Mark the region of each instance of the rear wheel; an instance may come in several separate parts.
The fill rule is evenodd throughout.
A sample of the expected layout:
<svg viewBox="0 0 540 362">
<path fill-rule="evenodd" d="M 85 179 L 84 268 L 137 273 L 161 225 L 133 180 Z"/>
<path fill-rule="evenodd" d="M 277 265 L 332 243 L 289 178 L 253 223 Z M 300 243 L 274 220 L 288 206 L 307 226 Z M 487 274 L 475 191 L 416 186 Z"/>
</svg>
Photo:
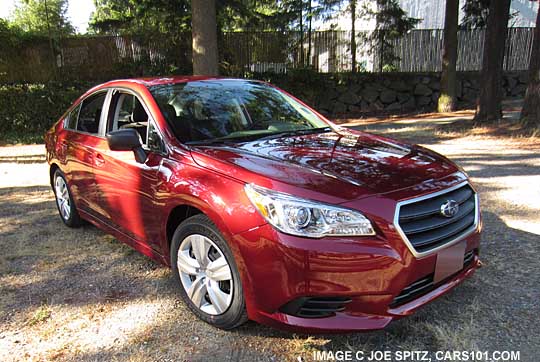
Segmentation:
<svg viewBox="0 0 540 362">
<path fill-rule="evenodd" d="M 55 193 L 56 203 L 60 216 L 62 220 L 67 226 L 72 227 L 79 227 L 82 223 L 82 221 L 75 206 L 69 187 L 65 178 L 63 174 L 60 170 L 56 170 L 53 177 L 54 193 Z"/>
<path fill-rule="evenodd" d="M 171 248 L 171 263 L 175 278 L 180 286 L 180 292 L 183 299 L 193 313 L 206 322 L 222 329 L 231 329 L 240 325 L 247 321 L 247 316 L 243 291 L 238 271 L 231 251 L 216 226 L 204 215 L 196 215 L 186 220 L 179 225 L 173 237 Z"/>
</svg>

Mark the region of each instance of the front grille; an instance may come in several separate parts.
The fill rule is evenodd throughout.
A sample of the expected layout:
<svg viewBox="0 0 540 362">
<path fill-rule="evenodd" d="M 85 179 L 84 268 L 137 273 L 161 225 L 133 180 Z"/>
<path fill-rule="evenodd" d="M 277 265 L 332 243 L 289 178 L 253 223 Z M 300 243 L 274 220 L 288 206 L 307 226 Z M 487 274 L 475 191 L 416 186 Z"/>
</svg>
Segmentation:
<svg viewBox="0 0 540 362">
<path fill-rule="evenodd" d="M 299 317 L 308 318 L 317 318 L 333 316 L 336 312 L 340 312 L 345 309 L 345 305 L 351 302 L 351 298 L 341 297 L 300 297 L 289 302 L 280 308 L 280 311 L 287 314 Z"/>
<path fill-rule="evenodd" d="M 433 290 L 439 285 L 443 284 L 446 280 L 441 282 L 436 285 L 433 283 L 434 274 L 431 274 L 414 282 L 402 290 L 400 294 L 394 298 L 390 306 L 392 308 L 405 304 Z M 465 254 L 463 266 L 462 270 L 468 268 L 474 260 L 475 250 L 471 250 Z M 454 276 L 450 276 L 447 280 L 452 278 Z"/>
<path fill-rule="evenodd" d="M 474 226 L 476 222 L 477 207 L 475 191 L 467 184 L 456 189 L 431 197 L 423 198 L 417 201 L 407 202 L 403 202 L 399 208 L 398 223 L 405 236 L 417 252 L 422 253 L 426 252 L 443 245 L 469 232 Z M 459 205 L 459 210 L 453 217 L 446 217 L 441 214 L 441 205 L 450 200 L 455 200 Z"/>
</svg>

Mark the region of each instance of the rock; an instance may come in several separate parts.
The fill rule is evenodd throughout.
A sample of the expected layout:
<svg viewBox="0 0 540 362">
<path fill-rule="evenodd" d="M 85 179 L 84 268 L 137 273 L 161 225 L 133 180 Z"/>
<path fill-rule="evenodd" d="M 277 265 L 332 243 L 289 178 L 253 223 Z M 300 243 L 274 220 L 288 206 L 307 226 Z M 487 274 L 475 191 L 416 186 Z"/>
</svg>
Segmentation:
<svg viewBox="0 0 540 362">
<path fill-rule="evenodd" d="M 406 109 L 408 110 L 415 109 L 416 107 L 416 102 L 414 97 L 410 97 L 406 102 L 402 104 L 402 109 Z"/>
<path fill-rule="evenodd" d="M 426 85 L 430 83 L 431 82 L 431 78 L 429 77 L 422 77 L 421 79 L 421 83 Z"/>
<path fill-rule="evenodd" d="M 327 89 L 324 93 L 324 95 L 325 99 L 332 100 L 337 99 L 339 95 L 336 91 L 335 89 L 331 88 L 327 88 Z"/>
<path fill-rule="evenodd" d="M 324 98 L 324 99 L 320 101 L 317 107 L 318 110 L 331 110 L 334 102 L 327 98 Z"/>
<path fill-rule="evenodd" d="M 402 80 L 398 80 L 391 83 L 390 88 L 398 92 L 403 92 L 412 90 L 411 83 L 407 84 L 406 82 Z"/>
<path fill-rule="evenodd" d="M 386 107 L 386 110 L 391 111 L 397 111 L 401 110 L 402 107 L 400 103 L 398 102 L 394 102 Z"/>
<path fill-rule="evenodd" d="M 423 96 L 417 98 L 417 102 L 418 106 L 424 106 L 429 105 L 432 101 L 431 97 Z"/>
<path fill-rule="evenodd" d="M 404 103 L 408 101 L 412 97 L 411 94 L 407 93 L 398 93 L 397 96 L 397 98 L 400 103 Z"/>
<path fill-rule="evenodd" d="M 390 104 L 396 101 L 397 95 L 395 91 L 388 89 L 383 91 L 382 91 L 379 96 L 380 100 L 385 104 Z"/>
<path fill-rule="evenodd" d="M 361 85 L 355 83 L 350 85 L 348 91 L 353 93 L 358 94 L 362 87 L 361 86 Z"/>
<path fill-rule="evenodd" d="M 379 95 L 379 91 L 371 87 L 366 87 L 361 91 L 361 95 L 362 99 L 366 100 L 368 103 L 372 103 L 377 99 Z"/>
<path fill-rule="evenodd" d="M 378 100 L 372 104 L 371 107 L 375 110 L 383 110 L 384 108 L 384 104 L 379 100 Z"/>
<path fill-rule="evenodd" d="M 348 91 L 344 93 L 338 98 L 338 101 L 346 104 L 353 105 L 359 103 L 361 99 L 360 97 L 351 91 Z"/>
<path fill-rule="evenodd" d="M 338 93 L 339 94 L 343 94 L 349 91 L 349 87 L 345 85 L 341 84 L 340 84 L 335 87 L 337 88 L 335 88 Z"/>
<path fill-rule="evenodd" d="M 369 108 L 369 103 L 363 100 L 361 102 L 361 109 L 362 111 L 366 111 L 369 110 L 370 106 Z"/>
<path fill-rule="evenodd" d="M 332 111 L 333 114 L 346 113 L 347 111 L 347 106 L 344 104 L 338 101 L 337 100 L 334 104 Z"/>
<path fill-rule="evenodd" d="M 351 113 L 360 113 L 361 111 L 361 107 L 360 107 L 356 105 L 351 105 L 349 106 L 348 107 L 348 111 Z"/>
<path fill-rule="evenodd" d="M 429 96 L 432 94 L 432 90 L 426 84 L 420 83 L 421 84 L 417 84 L 414 90 L 414 95 L 421 96 Z"/>
</svg>

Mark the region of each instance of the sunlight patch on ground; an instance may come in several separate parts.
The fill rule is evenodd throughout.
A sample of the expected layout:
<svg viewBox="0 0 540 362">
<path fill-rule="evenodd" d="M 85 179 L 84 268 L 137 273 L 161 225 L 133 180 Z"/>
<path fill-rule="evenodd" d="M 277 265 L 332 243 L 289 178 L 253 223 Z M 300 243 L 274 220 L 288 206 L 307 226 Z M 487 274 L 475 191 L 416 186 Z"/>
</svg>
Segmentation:
<svg viewBox="0 0 540 362">
<path fill-rule="evenodd" d="M 0 342 L 0 359 L 4 361 L 10 361 L 13 355 L 24 356 L 26 360 L 48 360 L 67 355 L 74 357 L 80 354 L 93 354 L 105 350 L 121 348 L 142 333 L 154 323 L 159 314 L 161 306 L 159 302 L 139 301 L 135 300 L 129 303 L 112 306 L 99 304 L 82 307 L 57 306 L 49 308 L 50 317 L 21 332 L 13 330 L 3 332 Z M 25 348 L 30 345 L 38 348 Z"/>
</svg>

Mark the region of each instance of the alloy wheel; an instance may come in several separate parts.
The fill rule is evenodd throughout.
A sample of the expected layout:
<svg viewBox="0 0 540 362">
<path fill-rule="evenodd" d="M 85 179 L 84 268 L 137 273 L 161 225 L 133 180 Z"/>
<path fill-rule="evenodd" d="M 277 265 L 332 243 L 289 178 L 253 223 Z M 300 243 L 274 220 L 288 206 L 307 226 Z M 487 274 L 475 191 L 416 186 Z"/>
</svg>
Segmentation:
<svg viewBox="0 0 540 362">
<path fill-rule="evenodd" d="M 182 241 L 177 254 L 177 264 L 182 285 L 187 295 L 194 305 L 204 312 L 211 315 L 219 315 L 225 313 L 232 303 L 233 289 L 234 286 L 231 269 L 228 262 L 223 253 L 215 243 L 207 237 L 199 234 L 193 234 L 188 236 Z"/>
<path fill-rule="evenodd" d="M 67 186 L 65 180 L 61 176 L 57 176 L 55 180 L 55 189 L 56 199 L 61 215 L 64 220 L 69 220 L 71 213 L 70 197 Z"/>
</svg>

